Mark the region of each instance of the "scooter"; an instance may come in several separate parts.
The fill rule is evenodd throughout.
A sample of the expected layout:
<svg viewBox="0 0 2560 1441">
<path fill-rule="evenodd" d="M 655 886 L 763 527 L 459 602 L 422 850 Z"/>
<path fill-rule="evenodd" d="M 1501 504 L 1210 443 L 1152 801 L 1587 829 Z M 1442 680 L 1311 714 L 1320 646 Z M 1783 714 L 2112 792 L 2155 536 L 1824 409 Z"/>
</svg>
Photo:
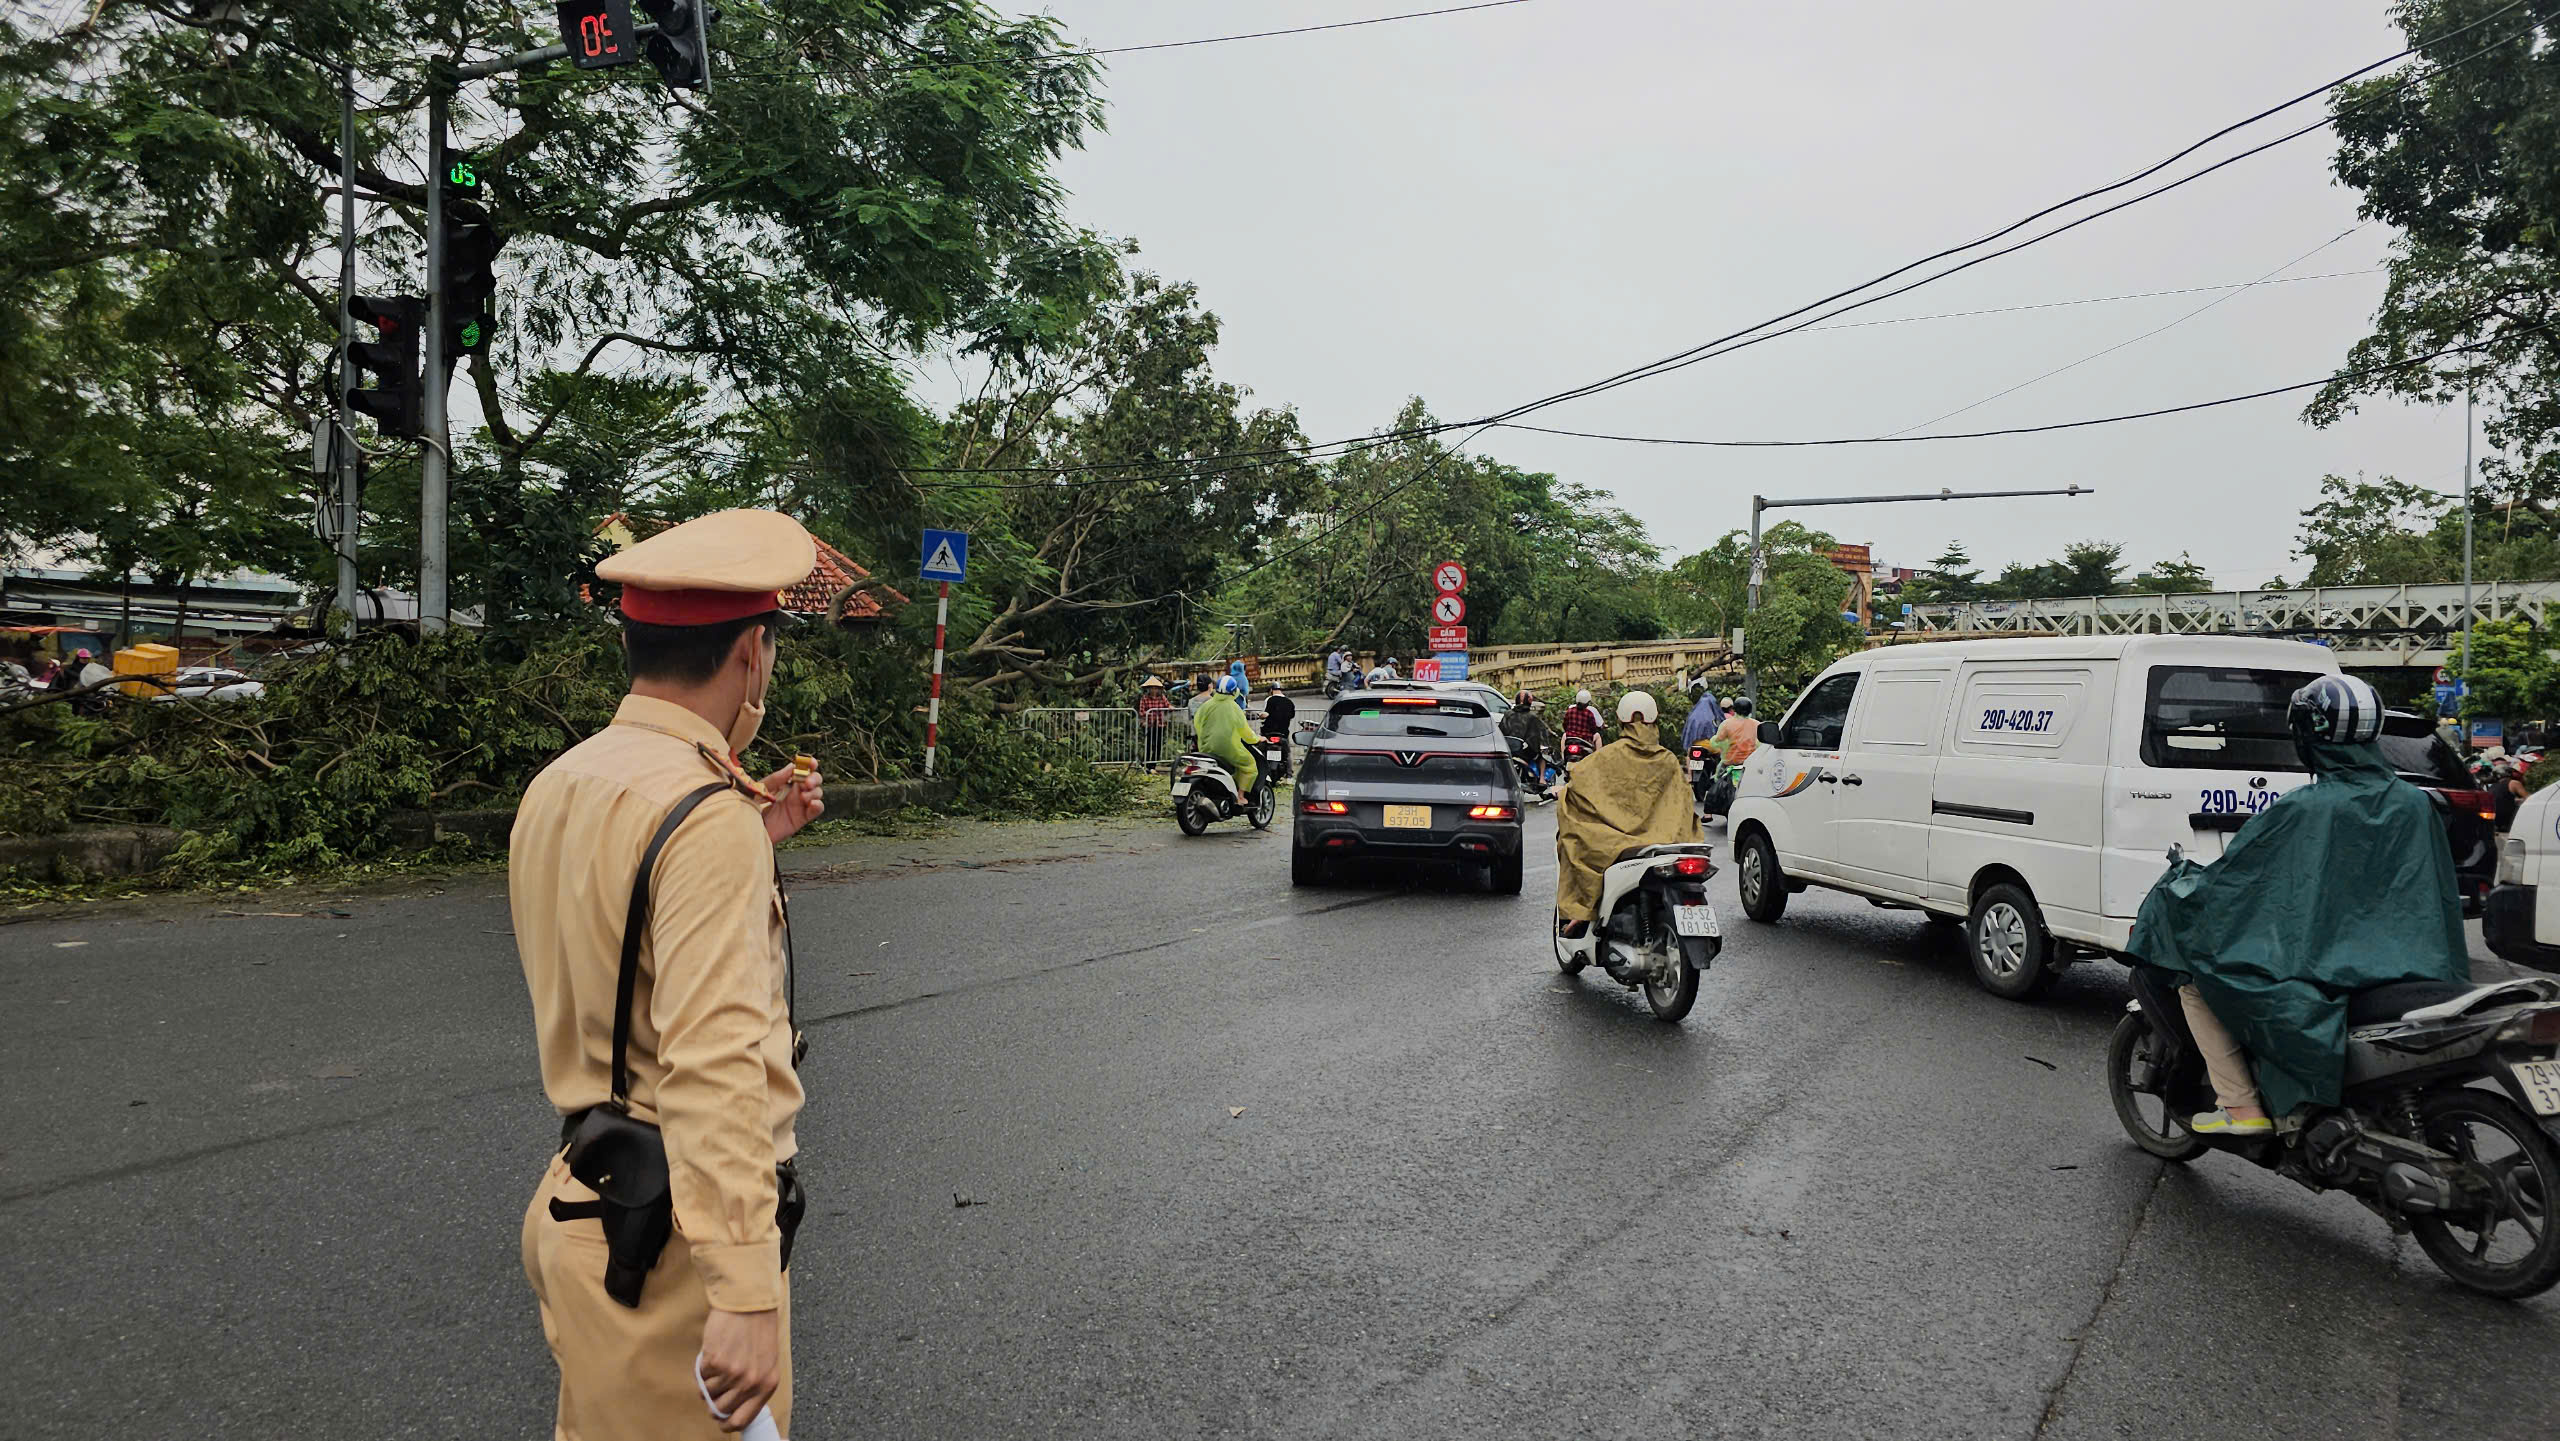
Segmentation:
<svg viewBox="0 0 2560 1441">
<path fill-rule="evenodd" d="M 1554 785 L 1562 777 L 1560 772 L 1542 753 L 1534 758 L 1527 754 L 1527 741 L 1514 737 L 1511 742 L 1512 761 L 1524 798 L 1533 804 L 1550 804 L 1555 800 Z"/>
<path fill-rule="evenodd" d="M 1584 735 L 1568 734 L 1563 737 L 1560 744 L 1564 767 L 1569 772 L 1571 767 L 1597 750 L 1596 738 Z"/>
<path fill-rule="evenodd" d="M 1178 757 L 1172 773 L 1170 787 L 1173 816 L 1184 834 L 1195 837 L 1204 834 L 1212 823 L 1244 815 L 1255 830 L 1269 830 L 1276 812 L 1276 745 L 1255 744 L 1257 779 L 1250 793 L 1242 794 L 1233 775 L 1217 757 L 1189 752 Z"/>
<path fill-rule="evenodd" d="M 2130 974 L 2135 998 L 2110 1039 L 2105 1068 L 2110 1095 L 2124 1130 L 2142 1150 L 2173 1163 L 2186 1163 L 2210 1150 L 2226 1150 L 2315 1191 L 2344 1190 L 2398 1232 L 2413 1233 L 2420 1247 L 2454 1282 L 2507 1300 L 2535 1295 L 2560 1282 L 2560 1232 L 2550 1199 L 2560 1195 L 2560 1036 L 2560 982 L 2542 976 L 2490 985 L 2419 981 L 2380 986 L 2351 996 L 2341 1106 L 2304 1106 L 2266 1135 L 2242 1138 L 2196 1134 L 2186 1119 L 2216 1104 L 2171 974 L 2139 963 Z"/>
<path fill-rule="evenodd" d="M 1740 764 L 1728 764 L 1702 743 L 1692 747 L 1690 755 L 1693 789 L 1701 813 L 1709 818 L 1729 816 L 1743 768 Z"/>
<path fill-rule="evenodd" d="M 1636 847 L 1607 868 L 1595 919 L 1578 938 L 1564 935 L 1560 911 L 1551 927 L 1556 962 L 1564 973 L 1573 976 L 1595 961 L 1621 985 L 1642 990 L 1653 1013 L 1664 1022 L 1680 1022 L 1693 1006 L 1701 976 L 1721 950 L 1720 925 L 1706 894 L 1706 879 L 1714 873 L 1707 844 L 1685 843 Z"/>
</svg>

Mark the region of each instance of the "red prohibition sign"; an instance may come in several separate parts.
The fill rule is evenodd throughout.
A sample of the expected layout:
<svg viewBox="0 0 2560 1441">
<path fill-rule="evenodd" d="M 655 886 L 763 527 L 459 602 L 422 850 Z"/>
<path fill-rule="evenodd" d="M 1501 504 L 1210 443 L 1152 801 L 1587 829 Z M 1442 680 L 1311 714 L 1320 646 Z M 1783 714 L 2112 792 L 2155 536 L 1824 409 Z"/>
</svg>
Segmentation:
<svg viewBox="0 0 2560 1441">
<path fill-rule="evenodd" d="M 1466 607 L 1463 597 L 1454 593 L 1443 593 L 1435 598 L 1432 610 L 1434 620 L 1445 625 L 1455 625 L 1462 622 L 1466 614 Z"/>
<path fill-rule="evenodd" d="M 1468 578 L 1468 573 L 1461 563 L 1454 561 L 1440 563 L 1433 572 L 1432 578 L 1435 589 L 1444 594 L 1454 594 L 1464 589 Z"/>
</svg>

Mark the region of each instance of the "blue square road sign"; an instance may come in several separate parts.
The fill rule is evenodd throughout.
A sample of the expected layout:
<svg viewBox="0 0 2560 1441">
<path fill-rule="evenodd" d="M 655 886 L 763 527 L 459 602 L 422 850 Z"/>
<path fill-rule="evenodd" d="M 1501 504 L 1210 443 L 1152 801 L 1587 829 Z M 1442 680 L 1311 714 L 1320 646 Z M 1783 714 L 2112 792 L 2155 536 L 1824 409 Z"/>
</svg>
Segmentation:
<svg viewBox="0 0 2560 1441">
<path fill-rule="evenodd" d="M 926 580 L 957 583 L 965 581 L 966 575 L 969 537 L 966 532 L 928 528 L 923 531 L 921 577 Z"/>
</svg>

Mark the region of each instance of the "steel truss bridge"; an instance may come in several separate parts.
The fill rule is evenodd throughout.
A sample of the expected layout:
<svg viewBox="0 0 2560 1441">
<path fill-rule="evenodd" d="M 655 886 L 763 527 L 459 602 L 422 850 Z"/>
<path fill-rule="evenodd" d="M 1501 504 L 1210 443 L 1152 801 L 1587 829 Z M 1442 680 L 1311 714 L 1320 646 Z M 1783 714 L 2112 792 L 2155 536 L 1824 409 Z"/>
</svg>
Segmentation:
<svg viewBox="0 0 2560 1441">
<path fill-rule="evenodd" d="M 2343 665 L 2362 667 L 2433 667 L 2451 664 L 2466 613 L 2471 620 L 2523 619 L 2541 627 L 2560 611 L 2560 582 L 2489 581 L 2473 584 L 2467 610 L 2463 584 L 2378 585 L 2123 596 L 2021 599 L 1916 606 L 1899 642 L 2013 635 L 2103 636 L 2126 635 L 2256 635 L 2317 642 L 2333 648 Z"/>
</svg>

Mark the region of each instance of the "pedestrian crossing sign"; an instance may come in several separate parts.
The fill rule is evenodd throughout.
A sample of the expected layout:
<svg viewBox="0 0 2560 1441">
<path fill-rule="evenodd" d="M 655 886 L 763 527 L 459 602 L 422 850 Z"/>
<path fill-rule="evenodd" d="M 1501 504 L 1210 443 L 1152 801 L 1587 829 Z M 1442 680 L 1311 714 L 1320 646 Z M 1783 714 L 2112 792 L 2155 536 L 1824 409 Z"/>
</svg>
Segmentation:
<svg viewBox="0 0 2560 1441">
<path fill-rule="evenodd" d="M 965 582 L 968 551 L 968 535 L 964 532 L 926 528 L 923 532 L 921 576 L 926 581 Z"/>
</svg>

